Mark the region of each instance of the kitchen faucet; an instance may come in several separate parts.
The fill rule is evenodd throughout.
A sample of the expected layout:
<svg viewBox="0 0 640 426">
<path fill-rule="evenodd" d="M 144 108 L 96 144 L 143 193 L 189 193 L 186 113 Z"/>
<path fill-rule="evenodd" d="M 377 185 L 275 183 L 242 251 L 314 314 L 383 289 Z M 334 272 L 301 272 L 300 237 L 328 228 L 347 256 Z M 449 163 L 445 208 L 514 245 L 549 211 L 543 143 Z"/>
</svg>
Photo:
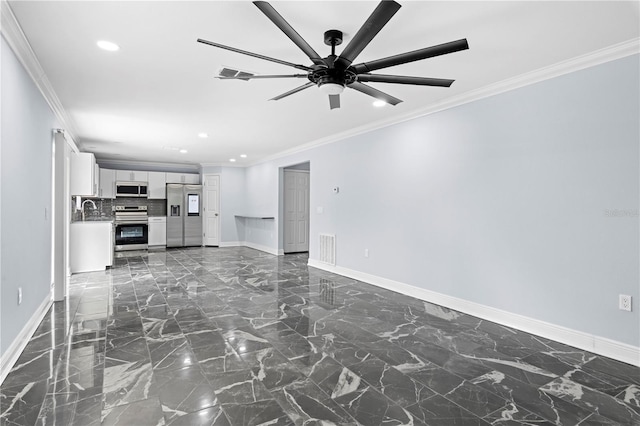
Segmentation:
<svg viewBox="0 0 640 426">
<path fill-rule="evenodd" d="M 91 203 L 95 211 L 96 209 L 97 211 L 97 207 L 94 201 L 89 199 L 87 199 L 83 201 L 81 205 L 82 217 L 82 221 L 85 221 L 85 210 L 84 212 L 85 203 L 89 202 L 90 203 Z"/>
</svg>

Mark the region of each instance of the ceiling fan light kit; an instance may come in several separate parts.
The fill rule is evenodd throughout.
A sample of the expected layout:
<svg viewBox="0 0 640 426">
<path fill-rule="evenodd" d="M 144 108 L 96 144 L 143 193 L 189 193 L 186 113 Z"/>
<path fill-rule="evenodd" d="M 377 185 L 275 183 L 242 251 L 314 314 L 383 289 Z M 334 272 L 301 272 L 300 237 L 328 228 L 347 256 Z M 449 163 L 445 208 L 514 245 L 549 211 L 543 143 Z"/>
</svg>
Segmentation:
<svg viewBox="0 0 640 426">
<path fill-rule="evenodd" d="M 368 82 L 443 87 L 450 87 L 454 80 L 422 77 L 376 74 L 372 74 L 373 71 L 469 49 L 467 40 L 463 39 L 395 55 L 364 63 L 353 64 L 354 60 L 366 47 L 402 6 L 393 0 L 382 0 L 339 55 L 335 53 L 336 47 L 343 43 L 343 33 L 339 30 L 334 29 L 324 32 L 324 43 L 331 47 L 331 54 L 323 58 L 302 38 L 280 14 L 267 1 L 253 1 L 255 5 L 306 54 L 313 64 L 308 66 L 297 64 L 198 38 L 200 43 L 292 67 L 305 72 L 287 75 L 255 75 L 247 73 L 220 72 L 217 78 L 223 79 L 236 79 L 243 80 L 285 78 L 306 78 L 308 82 L 270 100 L 278 100 L 316 85 L 321 92 L 329 96 L 330 109 L 340 108 L 340 94 L 347 88 L 353 89 L 388 104 L 397 105 L 401 100 L 364 83 Z"/>
<path fill-rule="evenodd" d="M 330 82 L 326 82 L 328 83 L 323 83 L 318 86 L 319 90 L 323 93 L 329 95 L 337 95 L 341 94 L 344 90 L 344 86 L 341 84 Z"/>
</svg>

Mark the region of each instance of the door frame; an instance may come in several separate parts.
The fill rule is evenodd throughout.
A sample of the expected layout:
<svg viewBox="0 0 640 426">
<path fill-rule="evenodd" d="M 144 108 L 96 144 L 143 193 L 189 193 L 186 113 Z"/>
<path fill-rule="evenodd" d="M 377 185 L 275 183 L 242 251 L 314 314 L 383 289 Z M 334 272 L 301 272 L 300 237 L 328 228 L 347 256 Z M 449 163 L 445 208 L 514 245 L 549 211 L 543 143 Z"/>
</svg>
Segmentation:
<svg viewBox="0 0 640 426">
<path fill-rule="evenodd" d="M 70 275 L 69 236 L 69 228 L 71 213 L 70 174 L 70 155 L 73 149 L 70 145 L 63 131 L 55 129 L 53 143 L 52 200 L 52 233 L 53 237 L 52 270 L 53 300 L 58 301 L 66 300 L 68 293 L 68 284 Z"/>
<path fill-rule="evenodd" d="M 204 212 L 204 208 L 208 205 L 208 195 L 206 189 L 206 180 L 207 176 L 218 176 L 218 208 L 219 212 L 218 217 L 218 227 L 217 231 L 218 237 L 218 243 L 217 247 L 220 247 L 222 243 L 221 240 L 222 239 L 221 232 L 222 227 L 221 222 L 222 222 L 221 201 L 221 189 L 222 179 L 220 173 L 208 173 L 202 175 L 203 208 Z M 206 217 L 207 215 L 205 211 L 202 218 L 203 222 L 203 246 L 207 246 L 205 237 L 207 230 L 207 222 Z M 214 245 L 209 247 L 215 247 Z"/>
</svg>

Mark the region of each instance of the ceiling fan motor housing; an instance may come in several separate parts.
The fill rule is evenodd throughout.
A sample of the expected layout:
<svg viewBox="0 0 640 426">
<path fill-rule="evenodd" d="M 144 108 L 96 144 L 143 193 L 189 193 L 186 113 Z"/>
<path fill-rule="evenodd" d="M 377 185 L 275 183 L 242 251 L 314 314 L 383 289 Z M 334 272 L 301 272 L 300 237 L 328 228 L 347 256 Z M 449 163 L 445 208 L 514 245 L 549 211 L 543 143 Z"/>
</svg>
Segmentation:
<svg viewBox="0 0 640 426">
<path fill-rule="evenodd" d="M 325 84 L 337 84 L 343 86 L 348 85 L 356 81 L 356 74 L 352 71 L 348 69 L 344 70 L 333 68 L 322 68 L 310 72 L 308 76 L 309 80 L 319 86 L 319 87 Z"/>
</svg>

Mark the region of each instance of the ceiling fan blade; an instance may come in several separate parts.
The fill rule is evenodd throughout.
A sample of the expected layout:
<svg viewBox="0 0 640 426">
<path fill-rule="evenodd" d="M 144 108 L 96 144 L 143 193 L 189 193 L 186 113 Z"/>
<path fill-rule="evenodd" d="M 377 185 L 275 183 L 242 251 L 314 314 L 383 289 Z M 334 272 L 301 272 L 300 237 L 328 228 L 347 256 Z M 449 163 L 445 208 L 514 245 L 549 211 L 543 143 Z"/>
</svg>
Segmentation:
<svg viewBox="0 0 640 426">
<path fill-rule="evenodd" d="M 354 89 L 360 92 L 384 101 L 392 105 L 396 105 L 402 102 L 401 100 L 378 90 L 372 87 L 356 81 L 348 85 L 347 87 Z"/>
<path fill-rule="evenodd" d="M 407 76 L 372 74 L 358 74 L 357 81 L 364 82 L 376 82 L 402 84 L 417 85 L 430 86 L 449 87 L 456 80 Z"/>
<path fill-rule="evenodd" d="M 233 77 L 219 76 L 214 77 L 221 80 L 246 80 L 244 81 L 255 79 L 267 79 L 290 78 L 305 78 L 309 76 L 306 74 L 281 75 L 248 75 L 244 74 L 246 75 L 241 75 Z"/>
<path fill-rule="evenodd" d="M 338 94 L 336 95 L 329 95 L 329 100 L 330 108 L 331 110 L 335 109 L 340 108 L 340 95 Z"/>
<path fill-rule="evenodd" d="M 253 3 L 281 30 L 311 59 L 314 64 L 319 65 L 326 65 L 324 61 L 320 56 L 292 27 L 267 1 L 254 1 Z"/>
<path fill-rule="evenodd" d="M 450 42 L 413 51 L 392 56 L 364 63 L 353 65 L 352 69 L 358 74 L 366 73 L 380 69 L 408 63 L 455 52 L 468 49 L 469 47 L 466 39 L 459 40 Z"/>
<path fill-rule="evenodd" d="M 394 1 L 381 1 L 366 21 L 342 52 L 336 62 L 336 66 L 345 70 L 387 23 L 400 8 L 402 6 Z"/>
<path fill-rule="evenodd" d="M 270 99 L 271 100 L 279 100 L 283 98 L 301 91 L 305 89 L 310 87 L 315 86 L 315 84 L 311 82 L 309 82 L 305 84 L 275 97 Z"/>
<path fill-rule="evenodd" d="M 198 42 L 219 48 L 246 55 L 265 60 L 293 67 L 302 70 L 309 71 L 313 70 L 311 68 L 303 65 L 294 64 L 289 62 L 270 57 L 255 53 L 224 45 L 206 40 L 202 39 L 197 39 Z"/>
</svg>

